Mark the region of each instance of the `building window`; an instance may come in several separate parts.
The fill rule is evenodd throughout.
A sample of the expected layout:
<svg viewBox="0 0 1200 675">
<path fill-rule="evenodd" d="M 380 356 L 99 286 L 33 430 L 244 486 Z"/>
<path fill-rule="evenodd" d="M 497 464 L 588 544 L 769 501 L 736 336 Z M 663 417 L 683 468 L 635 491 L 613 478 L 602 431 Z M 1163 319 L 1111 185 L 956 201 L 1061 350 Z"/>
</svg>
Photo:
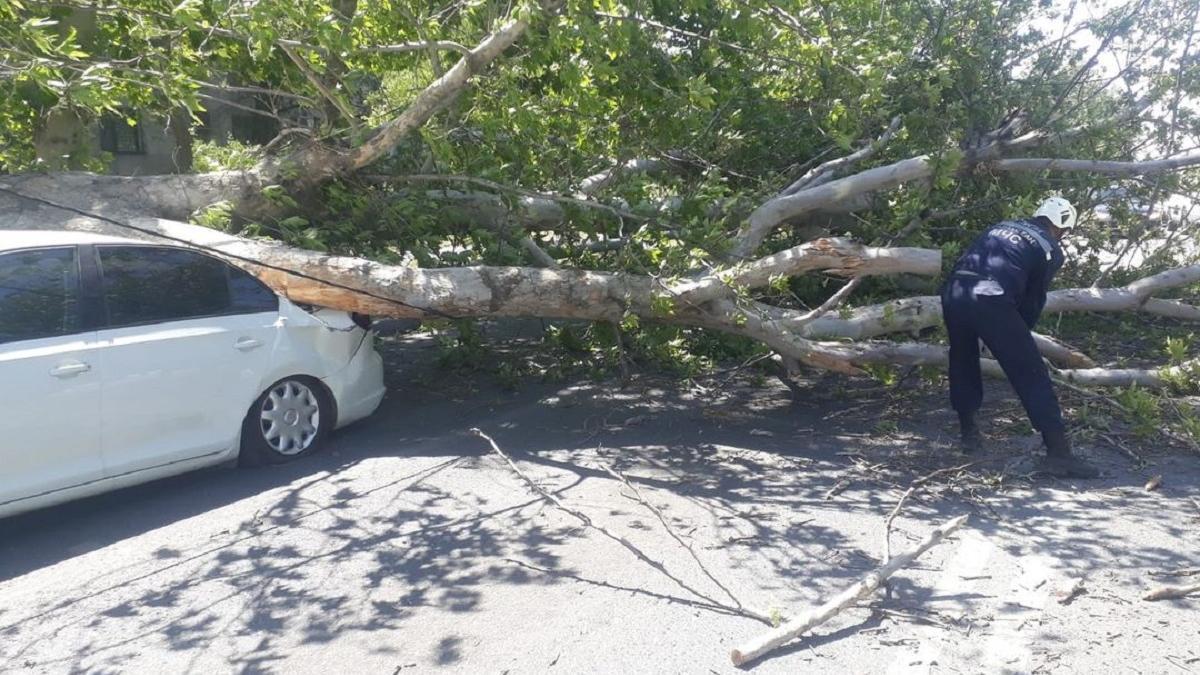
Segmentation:
<svg viewBox="0 0 1200 675">
<path fill-rule="evenodd" d="M 264 115 L 244 113 L 231 114 L 231 135 L 233 139 L 246 144 L 264 145 L 270 142 L 279 132 L 279 124 L 276 120 Z"/>
<path fill-rule="evenodd" d="M 115 154 L 145 154 L 140 125 L 131 125 L 124 116 L 108 115 L 101 119 L 100 130 L 100 144 L 103 151 Z"/>
</svg>

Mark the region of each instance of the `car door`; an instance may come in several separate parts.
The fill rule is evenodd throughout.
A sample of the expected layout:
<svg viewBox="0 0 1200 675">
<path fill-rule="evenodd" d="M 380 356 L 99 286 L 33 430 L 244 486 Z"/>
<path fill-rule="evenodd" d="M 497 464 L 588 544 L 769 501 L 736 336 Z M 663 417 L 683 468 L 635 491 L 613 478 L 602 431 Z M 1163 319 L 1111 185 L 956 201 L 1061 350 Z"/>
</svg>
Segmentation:
<svg viewBox="0 0 1200 675">
<path fill-rule="evenodd" d="M 100 444 L 100 370 L 95 351 L 95 333 L 89 331 L 84 318 L 80 260 L 75 246 L 0 252 L 0 506 L 32 497 L 48 494 L 103 478 Z"/>
<path fill-rule="evenodd" d="M 278 297 L 247 274 L 209 255 L 181 248 L 128 245 L 96 245 L 106 323 L 96 334 L 105 371 L 102 416 L 102 448 L 107 474 L 115 476 L 225 452 L 235 444 L 242 419 L 263 386 L 278 334 Z"/>
</svg>

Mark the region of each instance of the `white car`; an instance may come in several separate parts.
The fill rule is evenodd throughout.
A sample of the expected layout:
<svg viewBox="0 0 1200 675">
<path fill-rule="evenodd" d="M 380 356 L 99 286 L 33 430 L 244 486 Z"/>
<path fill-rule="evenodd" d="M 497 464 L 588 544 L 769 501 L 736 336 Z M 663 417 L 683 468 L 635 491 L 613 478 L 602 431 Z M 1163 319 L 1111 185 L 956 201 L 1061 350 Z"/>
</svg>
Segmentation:
<svg viewBox="0 0 1200 675">
<path fill-rule="evenodd" d="M 243 464 L 279 463 L 314 451 L 330 431 L 372 414 L 384 397 L 383 366 L 364 317 L 331 310 L 307 311 L 279 296 L 249 273 L 198 250 L 83 233 L 0 230 L 0 517 L 236 459 Z"/>
</svg>

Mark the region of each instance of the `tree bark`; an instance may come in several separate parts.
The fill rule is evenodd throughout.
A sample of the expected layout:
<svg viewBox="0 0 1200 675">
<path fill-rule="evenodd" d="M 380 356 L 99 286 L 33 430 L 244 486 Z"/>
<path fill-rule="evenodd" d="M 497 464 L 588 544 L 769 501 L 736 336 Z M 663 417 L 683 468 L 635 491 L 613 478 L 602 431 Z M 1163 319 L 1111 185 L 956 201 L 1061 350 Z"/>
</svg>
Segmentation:
<svg viewBox="0 0 1200 675">
<path fill-rule="evenodd" d="M 1078 288 L 1053 291 L 1048 294 L 1044 313 L 1079 312 L 1140 311 L 1160 316 L 1188 320 L 1200 320 L 1200 308 L 1175 300 L 1159 299 L 1150 296 L 1167 290 L 1200 282 L 1200 264 L 1168 270 L 1137 280 L 1123 287 L 1105 288 Z M 914 332 L 937 325 L 941 320 L 940 298 L 936 296 L 917 296 L 859 308 L 851 311 L 847 316 L 826 316 L 808 324 L 802 333 L 806 337 L 820 339 L 834 338 L 865 339 L 898 332 Z"/>
</svg>

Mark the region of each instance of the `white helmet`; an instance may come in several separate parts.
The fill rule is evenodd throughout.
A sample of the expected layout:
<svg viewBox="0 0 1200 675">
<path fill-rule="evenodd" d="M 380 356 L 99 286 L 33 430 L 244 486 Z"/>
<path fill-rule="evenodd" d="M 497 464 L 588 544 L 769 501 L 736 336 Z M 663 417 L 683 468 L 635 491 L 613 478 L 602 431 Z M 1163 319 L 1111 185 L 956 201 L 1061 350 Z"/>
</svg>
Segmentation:
<svg viewBox="0 0 1200 675">
<path fill-rule="evenodd" d="M 1043 216 L 1060 229 L 1070 229 L 1075 226 L 1077 219 L 1077 211 L 1069 201 L 1061 197 L 1050 197 L 1044 201 L 1034 214 L 1034 217 Z"/>
</svg>

